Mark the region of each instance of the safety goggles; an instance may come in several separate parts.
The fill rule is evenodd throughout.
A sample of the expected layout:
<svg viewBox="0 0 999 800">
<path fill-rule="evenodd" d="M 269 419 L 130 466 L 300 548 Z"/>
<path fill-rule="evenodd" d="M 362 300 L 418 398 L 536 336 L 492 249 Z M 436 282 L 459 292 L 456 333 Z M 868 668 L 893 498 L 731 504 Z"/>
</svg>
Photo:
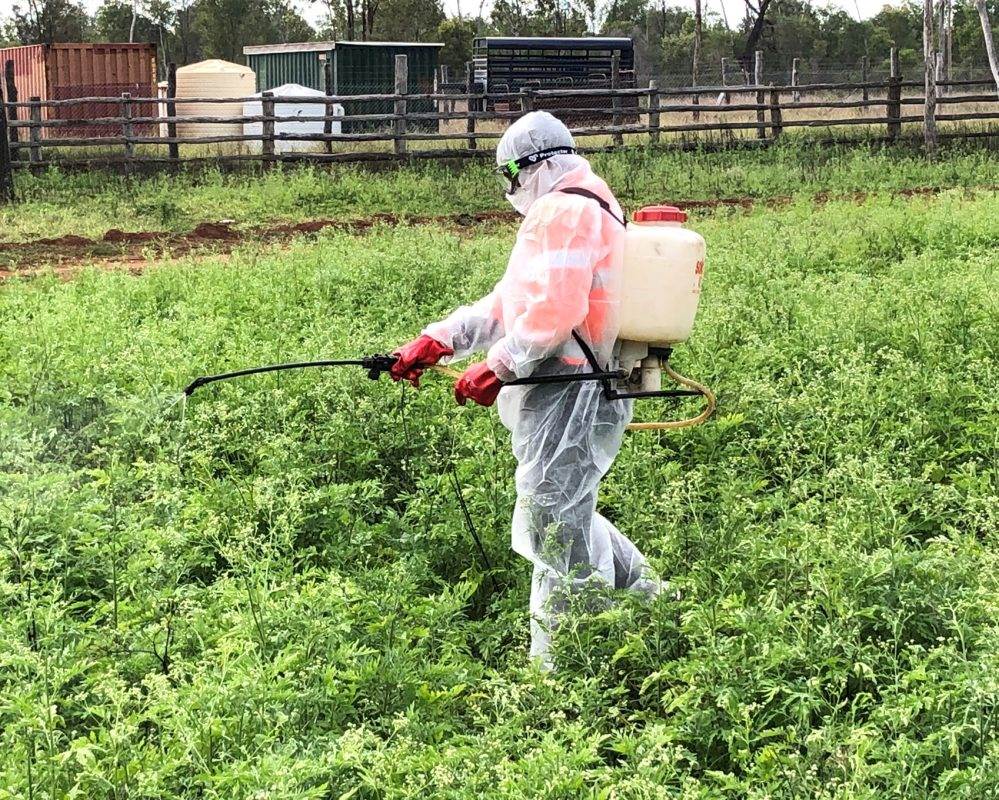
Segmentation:
<svg viewBox="0 0 999 800">
<path fill-rule="evenodd" d="M 517 159 L 512 159 L 497 167 L 496 173 L 507 195 L 512 195 L 520 186 L 519 176 L 521 171 L 527 167 L 540 163 L 558 155 L 576 154 L 575 148 L 566 146 L 560 146 L 539 151 Z"/>
</svg>

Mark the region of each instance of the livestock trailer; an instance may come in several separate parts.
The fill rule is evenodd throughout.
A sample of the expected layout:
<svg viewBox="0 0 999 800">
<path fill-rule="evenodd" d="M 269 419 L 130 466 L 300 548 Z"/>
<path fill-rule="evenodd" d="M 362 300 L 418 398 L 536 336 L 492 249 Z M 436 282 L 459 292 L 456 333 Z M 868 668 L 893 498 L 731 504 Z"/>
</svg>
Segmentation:
<svg viewBox="0 0 999 800">
<path fill-rule="evenodd" d="M 479 88 L 490 94 L 518 93 L 522 89 L 590 89 L 611 88 L 612 63 L 615 55 L 619 58 L 619 87 L 635 88 L 634 51 L 633 39 L 623 37 L 478 37 L 473 40 L 474 79 Z M 559 109 L 602 108 L 610 105 L 606 97 L 579 97 L 537 98 L 534 107 L 551 111 L 565 121 L 579 123 L 610 119 L 602 115 L 577 112 L 559 113 Z M 624 98 L 622 104 L 626 118 L 634 119 L 637 98 Z M 513 105 L 510 101 L 498 100 L 491 106 L 500 110 Z"/>
<path fill-rule="evenodd" d="M 243 49 L 248 65 L 257 75 L 257 91 L 264 91 L 292 82 L 338 96 L 393 93 L 395 88 L 395 56 L 407 55 L 409 93 L 430 93 L 434 91 L 440 43 L 364 42 L 323 41 L 285 44 L 248 46 Z M 367 131 L 392 124 L 348 120 L 352 114 L 391 114 L 395 108 L 391 100 L 369 101 L 347 101 L 342 102 L 347 119 L 343 124 L 344 133 Z M 409 101 L 408 111 L 431 114 L 435 109 L 433 100 Z M 425 130 L 438 130 L 437 120 L 430 120 L 413 126 Z M 327 87 L 326 63 L 331 64 L 332 87 Z"/>
<path fill-rule="evenodd" d="M 0 49 L 0 68 L 12 60 L 14 67 L 14 81 L 19 101 L 27 101 L 34 97 L 44 100 L 61 100 L 90 97 L 119 97 L 126 92 L 137 98 L 155 98 L 157 93 L 156 78 L 156 45 L 147 43 L 60 43 L 50 45 L 38 44 Z M 122 135 L 121 125 L 94 125 L 86 121 L 97 118 L 121 116 L 121 104 L 91 101 L 77 105 L 42 107 L 42 119 L 66 121 L 62 126 L 42 128 L 42 136 L 49 138 L 105 137 Z M 133 106 L 133 116 L 156 116 L 155 101 Z M 137 133 L 150 134 L 155 130 L 153 124 L 135 124 L 132 129 Z M 30 117 L 29 108 L 18 108 L 18 119 L 27 121 Z"/>
</svg>

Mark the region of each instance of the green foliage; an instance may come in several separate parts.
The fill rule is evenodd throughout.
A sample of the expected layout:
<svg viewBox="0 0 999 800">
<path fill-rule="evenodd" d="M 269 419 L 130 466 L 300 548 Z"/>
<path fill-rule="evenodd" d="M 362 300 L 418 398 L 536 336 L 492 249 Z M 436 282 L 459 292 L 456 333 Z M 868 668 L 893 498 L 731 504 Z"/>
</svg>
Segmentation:
<svg viewBox="0 0 999 800">
<path fill-rule="evenodd" d="M 372 40 L 393 41 L 441 41 L 436 37 L 441 25 L 446 24 L 444 11 L 440 0 L 379 0 L 378 9 Z M 468 38 L 466 46 L 470 47 L 472 39 Z"/>
<path fill-rule="evenodd" d="M 196 29 L 205 57 L 222 59 L 238 63 L 245 61 L 241 50 L 245 45 L 308 40 L 314 38 L 315 33 L 286 0 L 196 0 L 192 7 Z"/>
<path fill-rule="evenodd" d="M 470 164 L 460 169 L 434 162 L 424 162 L 374 175 L 363 167 L 344 165 L 326 171 L 305 169 L 276 170 L 261 177 L 210 172 L 129 180 L 97 172 L 66 174 L 54 169 L 38 177 L 20 172 L 16 185 L 21 202 L 17 207 L 0 206 L 0 225 L 9 241 L 74 234 L 100 237 L 107 229 L 188 231 L 203 220 L 230 219 L 245 227 L 318 218 L 346 220 L 383 212 L 412 216 L 510 209 L 486 163 Z M 951 149 L 945 159 L 929 163 L 918 149 L 867 150 L 862 147 L 814 146 L 804 143 L 751 152 L 684 153 L 636 148 L 617 153 L 592 155 L 591 161 L 613 186 L 624 204 L 631 209 L 653 203 L 745 197 L 763 199 L 779 196 L 811 196 L 820 192 L 849 194 L 860 191 L 896 191 L 912 187 L 993 187 L 999 184 L 999 162 L 990 150 L 972 147 Z"/>
<path fill-rule="evenodd" d="M 201 389 L 184 408 L 177 390 L 197 373 L 258 363 L 383 351 L 457 304 L 487 291 L 503 268 L 515 228 L 380 227 L 360 236 L 330 232 L 286 246 L 248 245 L 225 259 L 182 260 L 137 277 L 93 271 L 76 279 L 11 282 L 0 288 L 0 797 L 365 798 L 987 798 L 999 791 L 999 589 L 997 585 L 999 334 L 999 196 L 993 189 L 905 199 L 891 189 L 928 174 L 915 164 L 860 155 L 813 165 L 805 185 L 870 183 L 884 191 L 861 202 L 796 199 L 786 206 L 694 213 L 710 251 L 698 328 L 676 355 L 677 367 L 717 390 L 720 410 L 706 426 L 667 434 L 630 434 L 602 489 L 601 507 L 684 593 L 646 607 L 624 598 L 608 612 L 572 615 L 556 637 L 559 672 L 543 676 L 526 663 L 529 564 L 508 550 L 513 463 L 494 411 L 454 407 L 447 380 L 429 375 L 419 393 L 344 369 L 263 376 Z M 797 162 L 740 168 L 736 157 L 711 163 L 718 181 L 763 193 L 784 184 Z M 645 191 L 641 169 L 680 182 L 680 172 L 635 155 L 635 162 L 604 160 L 610 181 L 628 194 Z M 452 464 L 495 571 L 485 575 L 448 479 Z M 360 174 L 373 196 L 390 196 L 402 177 Z M 260 194 L 277 190 L 296 175 L 265 179 Z M 655 419 L 678 410 L 644 405 L 640 418 Z"/>
<path fill-rule="evenodd" d="M 439 63 L 449 67 L 455 79 L 460 79 L 464 74 L 466 63 L 472 59 L 472 42 L 477 32 L 475 22 L 471 20 L 455 18 L 448 18 L 439 23 L 435 39 L 443 44 L 439 54 Z"/>
<path fill-rule="evenodd" d="M 91 23 L 84 6 L 73 0 L 29 0 L 26 7 L 19 2 L 13 3 L 10 7 L 9 29 L 3 38 L 9 38 L 11 45 L 84 41 Z"/>
</svg>

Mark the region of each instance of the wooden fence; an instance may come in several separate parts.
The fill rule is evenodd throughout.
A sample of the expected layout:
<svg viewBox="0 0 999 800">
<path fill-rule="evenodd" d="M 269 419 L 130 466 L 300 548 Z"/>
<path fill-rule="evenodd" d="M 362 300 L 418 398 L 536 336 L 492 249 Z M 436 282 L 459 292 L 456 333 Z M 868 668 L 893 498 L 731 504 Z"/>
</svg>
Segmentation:
<svg viewBox="0 0 999 800">
<path fill-rule="evenodd" d="M 719 144 L 775 142 L 794 128 L 864 127 L 866 136 L 894 142 L 903 136 L 903 125 L 924 126 L 923 81 L 903 80 L 894 57 L 888 79 L 864 82 L 767 85 L 723 86 L 662 89 L 653 81 L 645 88 L 526 89 L 516 93 L 486 93 L 470 81 L 462 93 L 406 93 L 406 56 L 398 56 L 395 93 L 339 96 L 276 97 L 267 92 L 257 98 L 176 98 L 172 79 L 167 98 L 97 97 L 52 100 L 12 98 L 9 83 L 0 122 L 0 167 L 42 169 L 48 164 L 91 166 L 120 165 L 126 172 L 146 164 L 178 167 L 191 162 L 330 162 L 485 156 L 511 120 L 541 105 L 568 119 L 582 150 L 589 151 L 633 143 L 701 145 L 710 140 Z M 943 128 L 942 137 L 999 136 L 999 99 L 990 80 L 942 81 L 936 123 L 978 123 Z M 221 104 L 259 102 L 262 114 L 184 116 L 183 106 L 190 103 Z M 49 113 L 54 109 L 98 104 L 119 109 L 113 116 L 86 117 Z M 178 136 L 177 125 L 239 126 L 240 133 L 206 131 L 198 135 Z M 60 135 L 81 124 L 111 126 L 112 135 L 99 137 Z M 275 103 L 315 105 L 314 116 L 275 115 Z M 334 105 L 343 103 L 388 109 L 382 113 L 333 114 Z M 323 123 L 322 131 L 300 133 L 278 130 L 285 123 Z M 315 149 L 282 152 L 284 142 L 310 143 Z M 434 111 L 411 111 L 414 100 Z M 248 123 L 260 123 L 252 134 L 241 127 Z M 755 73 L 762 75 L 762 59 L 758 56 Z M 252 142 L 260 152 L 244 152 Z"/>
</svg>

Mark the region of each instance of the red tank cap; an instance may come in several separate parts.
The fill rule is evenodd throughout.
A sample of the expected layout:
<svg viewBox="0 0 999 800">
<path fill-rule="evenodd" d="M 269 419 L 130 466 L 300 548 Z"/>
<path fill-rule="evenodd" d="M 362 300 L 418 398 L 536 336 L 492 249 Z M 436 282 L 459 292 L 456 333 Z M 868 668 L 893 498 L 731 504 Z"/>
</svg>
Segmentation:
<svg viewBox="0 0 999 800">
<path fill-rule="evenodd" d="M 678 222 L 682 223 L 687 221 L 688 216 L 686 212 L 674 206 L 664 205 L 658 205 L 656 206 L 646 206 L 634 213 L 633 217 L 633 221 L 638 222 Z"/>
</svg>

